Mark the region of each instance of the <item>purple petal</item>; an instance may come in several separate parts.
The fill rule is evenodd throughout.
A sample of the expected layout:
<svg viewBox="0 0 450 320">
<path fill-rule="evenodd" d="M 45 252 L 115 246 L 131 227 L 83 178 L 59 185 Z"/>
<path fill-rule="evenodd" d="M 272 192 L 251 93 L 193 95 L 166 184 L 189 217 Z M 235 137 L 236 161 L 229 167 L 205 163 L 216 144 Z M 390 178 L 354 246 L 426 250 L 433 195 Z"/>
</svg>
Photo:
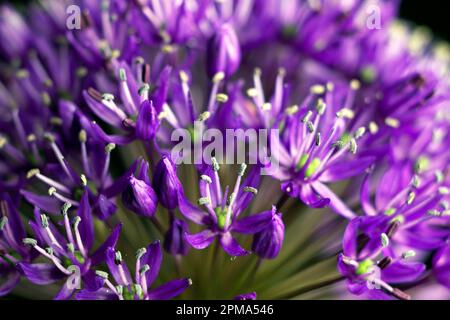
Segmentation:
<svg viewBox="0 0 450 320">
<path fill-rule="evenodd" d="M 116 127 L 121 127 L 123 120 L 127 117 L 121 110 L 120 115 L 109 108 L 102 103 L 102 102 L 95 99 L 89 94 L 90 90 L 84 90 L 82 94 L 88 106 L 92 111 L 94 113 L 100 118 L 104 121 Z"/>
<path fill-rule="evenodd" d="M 21 194 L 26 198 L 26 200 L 35 206 L 48 213 L 57 214 L 60 212 L 60 208 L 61 206 L 59 202 L 56 198 L 47 196 L 40 196 L 33 193 L 25 190 L 20 190 Z"/>
<path fill-rule="evenodd" d="M 372 165 L 375 159 L 374 157 L 366 157 L 362 158 L 358 158 L 358 159 L 331 164 L 328 169 L 323 172 L 320 176 L 320 182 L 331 182 L 343 180 L 347 179 L 361 173 L 365 170 L 371 165 Z"/>
<path fill-rule="evenodd" d="M 159 126 L 159 122 L 158 120 L 156 111 L 151 101 L 146 100 L 141 103 L 140 108 L 136 122 L 136 136 L 140 139 L 146 141 L 153 139 Z"/>
<path fill-rule="evenodd" d="M 185 196 L 181 194 L 179 194 L 179 209 L 183 216 L 195 223 L 203 225 L 207 216 L 204 211 L 191 204 L 189 200 L 185 198 Z"/>
<path fill-rule="evenodd" d="M 72 296 L 74 294 L 75 290 L 74 288 L 69 288 L 69 285 L 70 281 L 66 281 L 59 292 L 58 293 L 54 298 L 54 300 L 69 300 Z"/>
<path fill-rule="evenodd" d="M 94 238 L 94 230 L 92 214 L 91 209 L 89 202 L 89 193 L 87 188 L 83 193 L 77 213 L 81 220 L 80 225 L 79 223 L 80 229 L 80 234 L 84 245 L 87 250 L 91 248 Z"/>
<path fill-rule="evenodd" d="M 321 197 L 326 198 L 330 200 L 329 206 L 336 212 L 345 218 L 350 219 L 354 218 L 355 214 L 351 211 L 343 201 L 341 201 L 339 197 L 325 185 L 319 182 L 315 182 L 312 187 Z"/>
<path fill-rule="evenodd" d="M 370 174 L 367 174 L 364 179 L 361 188 L 360 194 L 361 204 L 365 213 L 368 215 L 376 215 L 377 213 L 371 202 L 370 197 Z"/>
<path fill-rule="evenodd" d="M 376 209 L 381 210 L 385 209 L 388 204 L 395 196 L 399 192 L 410 182 L 410 178 L 407 179 L 404 177 L 409 175 L 409 169 L 407 166 L 393 165 L 384 174 L 378 184 L 376 195 L 375 199 Z"/>
<path fill-rule="evenodd" d="M 20 274 L 17 272 L 10 272 L 3 280 L 1 284 L 0 282 L 0 297 L 4 296 L 10 293 L 20 281 Z"/>
<path fill-rule="evenodd" d="M 12 232 L 13 235 L 17 243 L 21 243 L 22 239 L 26 237 L 26 235 L 24 227 L 18 211 L 11 198 L 9 194 L 3 194 L 2 196 L 2 200 L 5 201 L 7 210 L 8 223 L 11 228 Z"/>
<path fill-rule="evenodd" d="M 231 233 L 227 232 L 220 235 L 220 242 L 225 252 L 231 256 L 244 256 L 249 254 L 251 252 L 249 252 L 242 248 L 236 240 L 232 237 Z"/>
<path fill-rule="evenodd" d="M 347 226 L 345 230 L 342 243 L 343 249 L 344 254 L 349 257 L 354 258 L 358 257 L 357 256 L 357 239 L 360 225 L 362 220 L 360 218 L 356 218 L 352 220 L 351 220 Z"/>
<path fill-rule="evenodd" d="M 187 223 L 183 220 L 176 219 L 172 219 L 169 229 L 165 234 L 164 243 L 164 249 L 169 253 L 173 255 L 186 255 L 189 249 L 189 247 L 186 242 L 184 238 L 184 234 L 188 229 Z"/>
<path fill-rule="evenodd" d="M 126 286 L 133 282 L 130 273 L 126 264 L 121 262 L 122 263 L 117 263 L 116 260 L 116 251 L 112 248 L 108 248 L 106 252 L 106 263 L 108 267 L 108 268 L 118 285 Z M 123 271 L 124 279 L 121 275 L 120 269 L 122 267 Z"/>
<path fill-rule="evenodd" d="M 181 294 L 190 286 L 191 282 L 189 279 L 179 279 L 177 280 L 173 280 L 162 285 L 148 292 L 148 299 L 153 300 L 167 300 L 177 296 Z"/>
<path fill-rule="evenodd" d="M 232 223 L 232 231 L 245 234 L 254 234 L 269 226 L 272 220 L 274 213 L 273 209 L 269 211 L 243 218 Z"/>
<path fill-rule="evenodd" d="M 52 264 L 40 263 L 31 264 L 27 263 L 19 263 L 19 267 L 20 269 L 30 282 L 40 285 L 45 285 L 53 283 L 64 278 L 66 275 L 61 272 L 57 267 Z"/>
<path fill-rule="evenodd" d="M 253 200 L 254 196 L 251 192 L 245 192 L 244 189 L 246 187 L 250 187 L 257 188 L 260 182 L 261 177 L 259 173 L 260 168 L 254 166 L 248 174 L 246 178 L 243 182 L 240 188 L 236 197 L 235 206 L 233 207 L 237 208 L 233 214 L 237 216 L 241 213 L 239 212 L 246 209 L 251 201 Z"/>
<path fill-rule="evenodd" d="M 307 184 L 300 187 L 300 199 L 311 208 L 322 208 L 328 206 L 330 202 L 330 198 L 325 198 L 318 196 L 309 184 Z"/>
<path fill-rule="evenodd" d="M 111 233 L 102 245 L 92 254 L 91 258 L 91 262 L 93 266 L 95 266 L 105 261 L 106 257 L 106 250 L 110 247 L 115 247 L 115 246 L 120 235 L 120 234 L 122 227 L 122 223 L 118 223 L 115 227 Z"/>
<path fill-rule="evenodd" d="M 104 132 L 98 124 L 94 122 L 89 122 L 84 128 L 89 134 L 91 136 L 97 140 L 98 141 L 104 143 L 113 143 L 119 145 L 125 145 L 133 141 L 133 137 L 131 136 L 113 135 L 109 135 Z"/>
<path fill-rule="evenodd" d="M 178 178 L 176 171 L 176 167 L 172 160 L 167 156 L 163 156 L 158 163 L 154 172 L 153 179 L 153 186 L 158 196 L 158 198 L 162 205 L 168 209 L 171 210 L 175 209 L 178 205 L 178 195 L 183 192 L 183 189 L 181 183 Z"/>
<path fill-rule="evenodd" d="M 81 290 L 76 294 L 75 299 L 78 300 L 118 300 L 118 299 L 117 295 L 113 293 L 110 289 L 106 288 L 101 288 L 100 290 L 94 291 L 85 290 L 85 289 Z"/>
<path fill-rule="evenodd" d="M 140 160 L 139 159 L 133 162 L 133 163 L 130 167 L 123 175 L 116 179 L 114 183 L 107 187 L 103 192 L 104 193 L 105 197 L 110 198 L 114 197 L 125 190 L 128 183 L 128 180 L 131 175 L 135 172 L 138 164 Z"/>
<path fill-rule="evenodd" d="M 158 78 L 159 82 L 158 89 L 152 97 L 154 102 L 155 109 L 158 113 L 162 111 L 163 104 L 166 102 L 167 96 L 168 91 L 170 82 L 169 82 L 172 69 L 172 67 L 170 66 L 165 66 L 163 70 L 161 72 Z"/>
<path fill-rule="evenodd" d="M 147 285 L 148 289 L 152 284 L 158 275 L 161 266 L 162 258 L 161 246 L 159 241 L 155 241 L 155 242 L 147 246 L 145 255 L 141 259 L 141 264 L 148 264 L 150 268 L 146 275 Z"/>
<path fill-rule="evenodd" d="M 149 163 L 143 159 L 141 159 L 140 162 L 140 167 L 138 172 L 136 176 L 139 180 L 141 180 L 150 185 L 151 185 L 151 181 L 149 175 Z M 154 176 L 156 173 L 155 171 L 155 173 Z"/>
<path fill-rule="evenodd" d="M 107 198 L 102 194 L 101 193 L 98 197 L 97 205 L 98 209 L 97 213 L 99 218 L 103 221 L 107 219 L 113 215 L 117 211 L 117 207 L 114 202 Z"/>
<path fill-rule="evenodd" d="M 58 104 L 59 114 L 59 115 L 63 122 L 63 129 L 66 134 L 70 134 L 69 130 L 72 126 L 75 114 L 75 111 L 79 108 L 73 102 L 65 100 L 60 100 Z"/>
<path fill-rule="evenodd" d="M 185 233 L 185 238 L 188 243 L 193 247 L 196 249 L 203 249 L 209 246 L 213 241 L 215 239 L 216 233 L 215 233 L 208 229 L 196 234 L 192 234 Z"/>
<path fill-rule="evenodd" d="M 123 202 L 126 207 L 130 210 L 144 217 L 153 217 L 156 211 L 157 206 L 158 202 L 157 196 L 155 192 L 151 186 L 144 181 L 137 179 L 132 175 L 129 178 L 129 185 L 127 189 L 123 192 L 122 197 Z"/>
<path fill-rule="evenodd" d="M 413 262 L 406 263 L 399 261 L 393 263 L 389 265 L 383 270 L 382 275 L 383 280 L 389 283 L 394 283 L 411 282 L 417 280 L 424 272 L 426 268 L 425 264 Z"/>
</svg>

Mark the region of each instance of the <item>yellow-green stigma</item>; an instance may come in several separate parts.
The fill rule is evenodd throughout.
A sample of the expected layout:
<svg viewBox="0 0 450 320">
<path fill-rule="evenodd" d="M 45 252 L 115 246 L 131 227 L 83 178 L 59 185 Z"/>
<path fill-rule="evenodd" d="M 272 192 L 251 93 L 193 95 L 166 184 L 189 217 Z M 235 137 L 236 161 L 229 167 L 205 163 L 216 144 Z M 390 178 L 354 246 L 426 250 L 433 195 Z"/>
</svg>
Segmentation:
<svg viewBox="0 0 450 320">
<path fill-rule="evenodd" d="M 217 220 L 217 224 L 220 229 L 224 229 L 225 227 L 227 215 L 227 207 L 223 208 L 223 209 L 220 207 L 216 207 L 214 210 L 216 214 Z"/>
<path fill-rule="evenodd" d="M 309 178 L 314 174 L 315 174 L 321 163 L 321 160 L 318 158 L 314 158 L 310 163 L 306 169 L 305 174 L 305 178 Z"/>
<path fill-rule="evenodd" d="M 369 272 L 371 267 L 375 264 L 374 263 L 371 259 L 366 259 L 359 263 L 359 264 L 355 271 L 357 275 L 361 275 L 365 274 Z"/>
<path fill-rule="evenodd" d="M 309 158 L 309 154 L 302 154 L 296 166 L 296 170 L 298 171 L 302 169 L 305 165 Z"/>
</svg>

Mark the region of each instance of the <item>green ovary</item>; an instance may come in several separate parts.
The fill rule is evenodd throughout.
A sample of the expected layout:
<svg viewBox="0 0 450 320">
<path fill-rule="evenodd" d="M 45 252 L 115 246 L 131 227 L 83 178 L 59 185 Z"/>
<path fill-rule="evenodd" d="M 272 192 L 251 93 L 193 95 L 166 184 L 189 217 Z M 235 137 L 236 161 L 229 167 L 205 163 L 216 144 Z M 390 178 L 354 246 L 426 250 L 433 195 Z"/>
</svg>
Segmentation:
<svg viewBox="0 0 450 320">
<path fill-rule="evenodd" d="M 298 171 L 302 169 L 306 163 L 309 158 L 309 154 L 302 154 L 302 155 L 299 160 L 297 164 L 296 169 Z"/>
<path fill-rule="evenodd" d="M 214 211 L 215 211 L 217 219 L 217 224 L 220 229 L 224 229 L 225 228 L 227 213 L 227 208 L 226 206 L 223 210 L 221 207 L 216 207 Z"/>
<path fill-rule="evenodd" d="M 357 275 L 361 275 L 365 274 L 369 272 L 371 267 L 373 266 L 374 262 L 370 259 L 366 259 L 359 263 L 358 267 L 356 269 L 356 273 Z"/>
<path fill-rule="evenodd" d="M 314 174 L 315 174 L 321 163 L 321 160 L 318 158 L 314 158 L 310 163 L 307 168 L 305 172 L 305 178 L 309 178 Z"/>
</svg>

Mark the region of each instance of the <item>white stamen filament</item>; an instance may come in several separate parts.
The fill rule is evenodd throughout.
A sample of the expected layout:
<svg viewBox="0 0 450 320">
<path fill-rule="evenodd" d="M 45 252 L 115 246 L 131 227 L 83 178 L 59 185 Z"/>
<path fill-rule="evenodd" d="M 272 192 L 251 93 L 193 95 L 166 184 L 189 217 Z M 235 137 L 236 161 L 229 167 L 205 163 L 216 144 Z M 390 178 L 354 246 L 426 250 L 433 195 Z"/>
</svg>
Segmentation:
<svg viewBox="0 0 450 320">
<path fill-rule="evenodd" d="M 87 255 L 86 251 L 82 242 L 81 236 L 79 232 L 79 223 L 75 223 L 74 226 L 75 236 L 78 248 L 81 253 L 83 257 L 86 257 Z"/>
<path fill-rule="evenodd" d="M 37 178 L 51 187 L 53 187 L 57 189 L 58 190 L 64 191 L 64 192 L 69 194 L 71 193 L 69 189 L 65 186 L 46 176 L 40 173 L 37 173 L 36 176 Z"/>
<path fill-rule="evenodd" d="M 59 148 L 54 141 L 51 141 L 51 147 L 58 161 L 66 174 L 69 178 L 71 180 L 73 180 L 73 178 L 67 165 L 64 161 L 64 157 L 61 152 Z"/>
<path fill-rule="evenodd" d="M 71 228 L 69 219 L 68 214 L 64 214 L 64 224 L 67 237 L 68 237 L 69 243 L 73 245 L 75 243 L 74 240 L 72 230 Z"/>
</svg>

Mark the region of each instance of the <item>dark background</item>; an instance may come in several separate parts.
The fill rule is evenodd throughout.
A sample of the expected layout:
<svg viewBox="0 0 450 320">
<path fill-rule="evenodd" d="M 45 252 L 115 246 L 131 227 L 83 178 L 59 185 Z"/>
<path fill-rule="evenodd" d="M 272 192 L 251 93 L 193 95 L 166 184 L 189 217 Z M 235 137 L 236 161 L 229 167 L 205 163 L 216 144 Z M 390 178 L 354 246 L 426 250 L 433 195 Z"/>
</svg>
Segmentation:
<svg viewBox="0 0 450 320">
<path fill-rule="evenodd" d="M 448 1 L 436 0 L 403 0 L 401 3 L 400 16 L 405 19 L 414 22 L 415 24 L 428 26 L 436 36 L 450 41 L 450 4 Z"/>
</svg>

